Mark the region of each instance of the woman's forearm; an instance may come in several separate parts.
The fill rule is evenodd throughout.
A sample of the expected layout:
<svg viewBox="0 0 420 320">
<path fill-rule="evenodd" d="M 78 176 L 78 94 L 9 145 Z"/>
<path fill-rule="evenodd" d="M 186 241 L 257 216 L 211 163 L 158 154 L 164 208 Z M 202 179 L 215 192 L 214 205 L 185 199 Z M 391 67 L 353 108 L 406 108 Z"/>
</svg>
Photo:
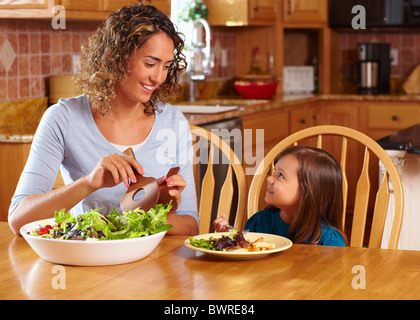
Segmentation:
<svg viewBox="0 0 420 320">
<path fill-rule="evenodd" d="M 51 191 L 44 194 L 35 194 L 25 197 L 19 204 L 9 217 L 9 224 L 12 230 L 16 235 L 20 235 L 20 228 L 24 225 L 30 222 L 54 217 L 53 216 L 54 212 L 63 209 L 69 210 L 86 197 L 97 189 L 91 186 L 92 184 L 88 182 L 88 177 L 85 176 L 69 184 Z M 188 215 L 181 215 L 173 214 L 168 217 L 167 223 L 174 225 L 168 232 L 168 234 L 173 234 L 194 235 L 198 234 L 198 225 L 195 219 Z"/>
<path fill-rule="evenodd" d="M 12 230 L 16 235 L 20 235 L 20 228 L 27 223 L 34 221 L 53 217 L 54 212 L 63 209 L 69 210 L 87 196 L 95 190 L 90 187 L 86 180 L 86 176 L 74 181 L 74 182 L 51 191 L 44 194 L 36 194 L 30 195 L 24 198 L 15 209 L 9 217 L 9 224 Z"/>
<path fill-rule="evenodd" d="M 199 232 L 197 221 L 191 216 L 187 215 L 181 215 L 173 214 L 168 217 L 167 224 L 171 224 L 174 227 L 170 229 L 167 234 L 171 234 L 192 235 L 197 235 Z"/>
</svg>

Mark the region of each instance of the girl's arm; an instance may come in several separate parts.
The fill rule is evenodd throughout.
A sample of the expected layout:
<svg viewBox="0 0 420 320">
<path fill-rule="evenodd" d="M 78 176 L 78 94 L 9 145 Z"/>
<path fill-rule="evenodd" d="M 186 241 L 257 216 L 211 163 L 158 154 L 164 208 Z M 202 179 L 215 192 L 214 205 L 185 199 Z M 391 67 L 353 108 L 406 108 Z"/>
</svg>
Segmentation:
<svg viewBox="0 0 420 320">
<path fill-rule="evenodd" d="M 228 223 L 228 222 L 224 213 L 220 217 L 214 220 L 213 225 L 214 223 L 214 228 L 216 232 L 225 232 L 231 230 L 231 229 L 227 227 Z"/>
</svg>

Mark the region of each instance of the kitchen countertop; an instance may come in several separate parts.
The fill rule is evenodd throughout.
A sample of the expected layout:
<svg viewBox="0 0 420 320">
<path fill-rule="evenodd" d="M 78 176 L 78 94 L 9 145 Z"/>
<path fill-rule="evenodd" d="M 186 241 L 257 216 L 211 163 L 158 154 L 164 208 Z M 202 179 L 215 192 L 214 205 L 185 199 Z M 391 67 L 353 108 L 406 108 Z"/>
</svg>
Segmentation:
<svg viewBox="0 0 420 320">
<path fill-rule="evenodd" d="M 364 95 L 320 94 L 322 95 L 304 96 L 286 96 L 271 100 L 244 100 L 239 98 L 231 99 L 217 99 L 193 102 L 180 102 L 177 104 L 197 104 L 201 105 L 208 104 L 239 105 L 238 109 L 221 113 L 209 114 L 184 114 L 191 124 L 198 125 L 251 114 L 293 106 L 295 104 L 316 101 L 341 100 L 356 101 L 415 101 L 420 101 L 420 95 Z M 42 98 L 0 102 L 0 132 L 0 142 L 7 143 L 31 143 L 38 124 L 47 107 L 47 97 Z"/>
<path fill-rule="evenodd" d="M 31 143 L 33 139 L 34 134 L 43 114 L 47 110 L 48 98 L 43 96 L 42 98 L 28 99 L 9 101 L 0 102 L 0 143 Z"/>
<path fill-rule="evenodd" d="M 325 94 L 307 96 L 309 95 L 298 96 L 284 96 L 273 100 L 257 101 L 254 103 L 241 105 L 240 103 L 248 100 L 228 99 L 219 100 L 221 99 L 207 100 L 203 102 L 198 101 L 193 103 L 200 104 L 219 104 L 222 100 L 224 105 L 239 105 L 239 109 L 235 110 L 216 114 L 184 114 L 190 123 L 196 125 L 218 121 L 230 118 L 242 116 L 255 113 L 283 108 L 292 106 L 296 104 L 319 101 L 329 101 L 333 100 L 352 101 L 371 101 L 396 102 L 400 101 L 405 102 L 420 102 L 420 95 L 371 95 Z M 189 103 L 181 103 L 185 105 Z"/>
<path fill-rule="evenodd" d="M 384 149 L 391 150 L 405 150 L 409 153 L 420 154 L 420 123 L 394 133 L 377 141 Z"/>
</svg>

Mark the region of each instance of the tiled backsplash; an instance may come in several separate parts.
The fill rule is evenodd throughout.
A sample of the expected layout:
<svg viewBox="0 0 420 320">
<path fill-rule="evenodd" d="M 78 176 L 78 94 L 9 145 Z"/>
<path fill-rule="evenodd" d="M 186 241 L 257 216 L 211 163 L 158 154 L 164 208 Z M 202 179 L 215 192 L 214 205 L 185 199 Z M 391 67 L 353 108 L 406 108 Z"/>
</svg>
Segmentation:
<svg viewBox="0 0 420 320">
<path fill-rule="evenodd" d="M 86 43 L 89 36 L 98 26 L 101 22 L 77 21 L 67 21 L 65 29 L 52 29 L 50 20 L 0 19 L 0 101 L 29 98 L 43 97 L 48 95 L 48 80 L 51 75 L 73 74 L 73 56 L 80 54 L 80 47 Z M 420 33 L 341 33 L 340 38 L 340 72 L 342 77 L 349 77 L 351 64 L 357 60 L 357 42 L 391 42 L 391 49 L 398 49 L 398 65 L 391 68 L 391 77 L 401 79 L 406 78 L 420 61 Z M 210 79 L 224 79 L 234 77 L 236 68 L 236 28 L 222 27 L 212 27 L 212 47 L 216 54 L 215 67 Z M 222 48 L 227 54 L 227 63 L 222 67 Z"/>
<path fill-rule="evenodd" d="M 17 99 L 42 97 L 48 95 L 48 78 L 52 75 L 73 74 L 73 56 L 81 53 L 81 46 L 86 44 L 89 36 L 99 26 L 100 22 L 76 21 L 67 21 L 65 29 L 53 29 L 50 20 L 4 19 L 0 19 L 0 101 Z M 212 28 L 212 45 L 227 49 L 228 63 L 226 67 L 221 67 L 221 56 L 216 54 L 215 68 L 211 78 L 220 78 L 233 77 L 235 70 L 235 33 L 231 28 Z"/>
<path fill-rule="evenodd" d="M 342 33 L 340 36 L 340 71 L 342 76 L 349 77 L 350 73 L 351 64 L 357 61 L 357 44 L 364 42 L 383 42 L 391 44 L 391 50 L 394 49 L 398 50 L 398 65 L 394 66 L 391 66 L 391 78 L 407 78 L 414 69 L 420 62 L 420 33 L 410 32 L 401 32 L 385 33 L 379 32 L 375 33 L 355 32 L 351 33 Z"/>
<path fill-rule="evenodd" d="M 50 20 L 6 19 L 0 19 L 0 52 L 5 53 L 0 55 L 0 101 L 27 98 L 43 97 L 47 95 L 48 87 L 48 79 L 50 75 L 59 74 L 71 74 L 73 70 L 73 55 L 80 54 L 81 45 L 86 44 L 88 36 L 97 28 L 99 22 L 80 22 L 68 21 L 65 29 L 52 29 Z"/>
</svg>

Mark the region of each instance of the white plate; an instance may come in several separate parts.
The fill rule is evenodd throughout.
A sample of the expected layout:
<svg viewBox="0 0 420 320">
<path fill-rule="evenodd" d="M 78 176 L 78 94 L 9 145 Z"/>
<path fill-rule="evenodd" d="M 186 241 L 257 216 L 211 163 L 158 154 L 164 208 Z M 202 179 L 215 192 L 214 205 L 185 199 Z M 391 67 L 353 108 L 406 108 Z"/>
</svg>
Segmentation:
<svg viewBox="0 0 420 320">
<path fill-rule="evenodd" d="M 218 105 L 173 105 L 176 107 L 182 112 L 185 113 L 208 113 L 206 114 L 219 113 L 238 109 L 238 106 Z"/>
<path fill-rule="evenodd" d="M 261 258 L 273 253 L 282 251 L 288 249 L 293 245 L 292 241 L 284 237 L 272 234 L 260 233 L 249 232 L 244 235 L 246 240 L 254 241 L 259 238 L 263 236 L 264 241 L 272 243 L 275 245 L 275 249 L 262 251 L 240 252 L 242 251 L 217 251 L 195 247 L 190 243 L 189 239 L 185 240 L 184 244 L 187 248 L 214 256 L 218 258 L 235 260 L 239 260 L 254 259 Z M 231 232 L 222 232 L 218 233 L 201 234 L 193 237 L 196 239 L 208 239 L 211 237 L 215 238 L 219 238 L 223 235 L 227 236 Z"/>
<path fill-rule="evenodd" d="M 136 261 L 142 259 L 150 254 L 158 245 L 167 231 L 143 237 L 130 239 L 90 241 L 64 240 L 42 238 L 26 234 L 34 229 L 48 224 L 55 225 L 55 219 L 47 219 L 30 223 L 23 226 L 20 231 L 21 234 L 37 254 L 43 259 L 53 263 L 65 265 L 90 266 L 100 266 L 121 264 Z"/>
</svg>

